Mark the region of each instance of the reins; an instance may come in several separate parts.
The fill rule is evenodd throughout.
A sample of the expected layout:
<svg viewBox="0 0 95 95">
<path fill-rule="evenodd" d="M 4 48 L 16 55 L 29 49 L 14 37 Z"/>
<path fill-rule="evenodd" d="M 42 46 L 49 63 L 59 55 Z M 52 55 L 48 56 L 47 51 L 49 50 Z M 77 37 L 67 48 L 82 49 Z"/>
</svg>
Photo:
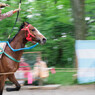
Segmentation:
<svg viewBox="0 0 95 95">
<path fill-rule="evenodd" d="M 29 29 L 30 23 L 27 27 L 26 25 L 23 29 L 20 30 L 23 30 L 29 33 L 27 35 L 25 34 L 26 39 L 27 41 L 31 41 L 33 44 L 32 37 L 36 37 L 32 34 L 31 34 Z M 6 42 L 12 51 L 16 52 L 17 51 L 24 50 L 28 50 L 33 48 L 37 46 L 39 43 L 37 43 L 30 47 L 28 47 L 17 49 L 13 49 L 7 40 Z"/>
<path fill-rule="evenodd" d="M 7 57 L 16 62 L 20 62 L 20 60 L 17 60 L 8 54 L 0 47 L 0 50 L 2 50 L 2 52 L 0 52 L 0 54 L 3 54 L 4 53 Z"/>
<path fill-rule="evenodd" d="M 28 32 L 28 36 L 25 34 L 26 38 L 27 41 L 31 41 L 32 42 L 32 37 L 36 37 L 34 35 L 30 33 L 29 26 L 30 26 L 30 24 L 29 25 L 24 27 L 23 29 L 20 29 Z M 27 48 L 13 49 L 8 41 L 1 41 L 1 42 L 6 42 L 9 47 L 13 52 L 20 51 L 20 50 L 28 50 L 28 49 L 31 49 L 38 45 L 38 43 L 36 43 L 36 44 L 30 47 L 27 47 Z M 2 50 L 2 52 L 0 52 L 0 54 L 3 54 L 4 53 L 7 57 L 16 62 L 20 62 L 20 60 L 17 60 L 5 52 L 0 46 L 0 49 Z M 31 36 L 33 36 L 31 37 Z"/>
<path fill-rule="evenodd" d="M 8 37 L 8 39 L 9 39 L 13 31 L 18 19 L 19 13 L 19 11 L 17 12 L 17 16 L 13 27 Z M 19 4 L 19 8 L 20 10 L 21 4 L 21 0 L 20 0 Z"/>
<path fill-rule="evenodd" d="M 13 74 L 16 72 L 10 72 L 6 73 L 0 73 L 0 75 L 4 75 Z"/>
<path fill-rule="evenodd" d="M 28 47 L 17 49 L 13 49 L 9 43 L 10 42 L 6 41 L 10 49 L 15 52 L 17 51 L 24 50 L 28 50 L 33 48 L 37 46 L 39 43 L 37 43 L 34 45 L 30 47 Z"/>
</svg>

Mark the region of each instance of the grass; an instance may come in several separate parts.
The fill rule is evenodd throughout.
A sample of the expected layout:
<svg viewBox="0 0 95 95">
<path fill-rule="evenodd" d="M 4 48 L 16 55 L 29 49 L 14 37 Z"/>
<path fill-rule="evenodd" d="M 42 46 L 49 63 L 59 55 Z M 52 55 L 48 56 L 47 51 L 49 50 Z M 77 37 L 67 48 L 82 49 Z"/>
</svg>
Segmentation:
<svg viewBox="0 0 95 95">
<path fill-rule="evenodd" d="M 76 84 L 75 80 L 73 78 L 73 74 L 76 74 L 73 72 L 56 72 L 56 74 L 51 74 L 50 72 L 50 74 L 47 81 L 46 80 L 45 84 L 56 84 L 67 85 L 71 85 Z"/>
<path fill-rule="evenodd" d="M 73 78 L 73 74 L 76 74 L 76 72 L 56 72 L 55 74 L 51 74 L 50 72 L 49 76 L 46 81 L 44 81 L 45 86 L 47 84 L 60 84 L 64 86 L 69 85 L 74 85 L 78 84 L 77 79 L 75 79 Z M 95 82 L 91 83 L 79 84 L 82 85 L 95 84 Z M 38 85 L 38 81 L 36 81 L 35 80 L 34 85 Z M 9 80 L 7 83 L 6 81 L 6 84 L 10 84 Z M 26 83 L 27 83 L 27 82 L 26 81 Z"/>
</svg>

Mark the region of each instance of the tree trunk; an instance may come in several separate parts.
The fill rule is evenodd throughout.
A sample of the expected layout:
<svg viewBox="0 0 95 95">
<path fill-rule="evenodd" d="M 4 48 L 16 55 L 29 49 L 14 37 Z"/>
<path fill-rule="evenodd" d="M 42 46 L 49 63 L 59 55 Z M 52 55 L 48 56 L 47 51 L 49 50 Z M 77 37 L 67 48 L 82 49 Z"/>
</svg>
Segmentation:
<svg viewBox="0 0 95 95">
<path fill-rule="evenodd" d="M 85 11 L 84 7 L 85 3 L 84 5 L 85 0 L 71 0 L 72 9 L 73 13 L 74 20 L 75 30 L 75 34 L 76 40 L 85 40 L 86 36 L 86 25 L 85 18 L 85 14 L 84 9 Z"/>
</svg>

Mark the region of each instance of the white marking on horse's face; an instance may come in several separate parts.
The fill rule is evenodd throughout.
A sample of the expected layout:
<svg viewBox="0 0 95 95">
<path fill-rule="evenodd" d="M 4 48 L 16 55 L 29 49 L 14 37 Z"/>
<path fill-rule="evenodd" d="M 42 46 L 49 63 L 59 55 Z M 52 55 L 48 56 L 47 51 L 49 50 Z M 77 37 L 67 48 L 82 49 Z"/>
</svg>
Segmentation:
<svg viewBox="0 0 95 95">
<path fill-rule="evenodd" d="M 34 27 L 36 31 L 37 31 L 39 35 L 42 35 L 36 27 Z"/>
<path fill-rule="evenodd" d="M 41 44 L 44 44 L 46 42 L 46 38 L 39 32 L 40 31 L 36 29 L 38 28 L 34 27 L 35 29 L 35 33 L 36 37 L 35 35 L 37 41 Z"/>
</svg>

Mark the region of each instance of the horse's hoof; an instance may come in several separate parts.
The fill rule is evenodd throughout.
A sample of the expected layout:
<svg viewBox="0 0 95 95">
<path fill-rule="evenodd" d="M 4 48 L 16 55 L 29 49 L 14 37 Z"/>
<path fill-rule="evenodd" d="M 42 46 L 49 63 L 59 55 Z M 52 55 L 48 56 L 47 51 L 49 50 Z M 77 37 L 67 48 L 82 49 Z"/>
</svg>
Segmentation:
<svg viewBox="0 0 95 95">
<path fill-rule="evenodd" d="M 13 91 L 19 91 L 21 89 L 19 88 L 6 88 L 6 91 L 10 92 Z"/>
<path fill-rule="evenodd" d="M 6 91 L 10 92 L 10 90 L 11 92 L 13 88 L 6 88 Z"/>
</svg>

